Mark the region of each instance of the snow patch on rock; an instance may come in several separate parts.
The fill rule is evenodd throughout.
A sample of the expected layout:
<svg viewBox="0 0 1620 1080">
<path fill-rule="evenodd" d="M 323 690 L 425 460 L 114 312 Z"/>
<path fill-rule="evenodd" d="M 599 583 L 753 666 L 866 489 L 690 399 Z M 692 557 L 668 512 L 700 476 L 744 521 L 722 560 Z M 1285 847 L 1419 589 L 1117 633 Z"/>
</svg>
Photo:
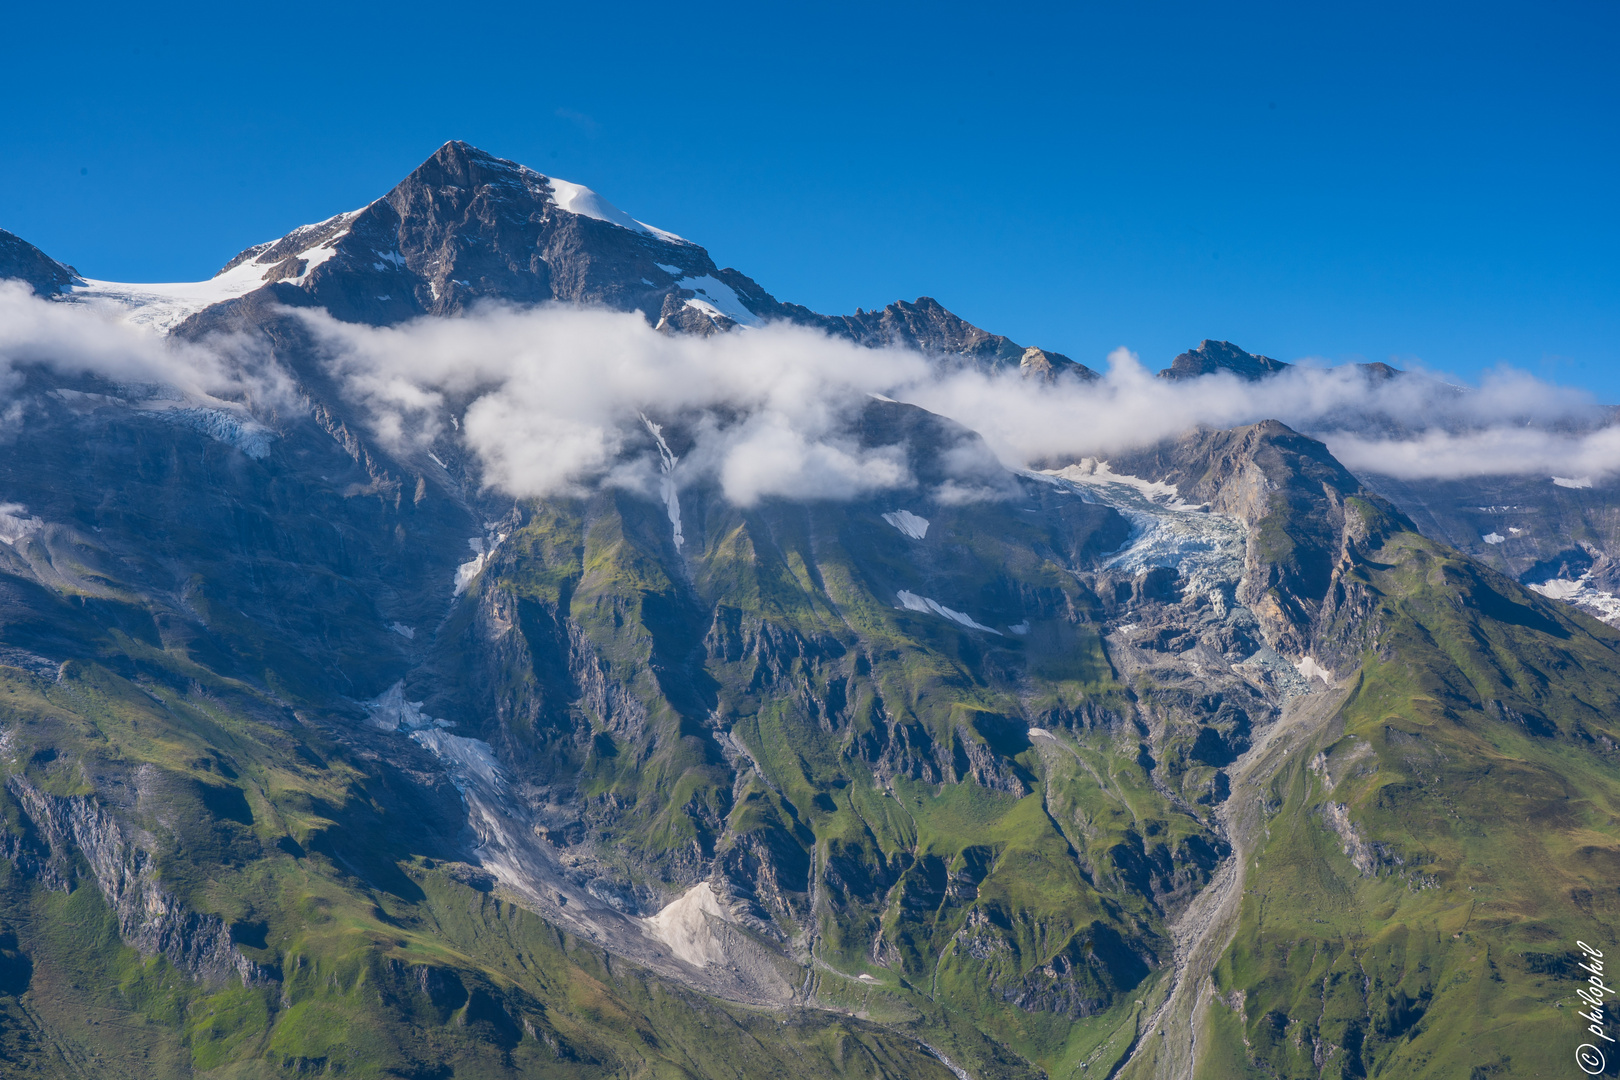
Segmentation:
<svg viewBox="0 0 1620 1080">
<path fill-rule="evenodd" d="M 740 325 L 747 326 L 757 326 L 760 321 L 745 305 L 730 286 L 710 275 L 704 275 L 697 277 L 683 277 L 676 283 L 677 287 L 699 293 L 698 297 L 686 300 L 685 305 L 701 310 L 712 318 L 723 316 Z"/>
<path fill-rule="evenodd" d="M 441 726 L 432 726 L 413 731 L 410 738 L 434 754 L 444 767 L 452 782 L 464 796 L 471 790 L 487 793 L 504 789 L 506 785 L 505 774 L 489 744 L 481 740 L 451 734 L 443 730 Z M 443 721 L 434 721 L 436 725 L 442 725 Z"/>
<path fill-rule="evenodd" d="M 250 458 L 261 460 L 269 456 L 271 445 L 276 437 L 274 432 L 248 417 L 217 408 L 188 407 L 155 410 L 153 414 L 170 423 L 185 427 L 238 449 Z"/>
<path fill-rule="evenodd" d="M 1565 603 L 1580 609 L 1611 626 L 1620 627 L 1620 598 L 1611 593 L 1596 589 L 1590 584 L 1591 576 L 1588 571 L 1576 579 L 1554 578 L 1540 584 L 1529 584 L 1528 588 L 1545 597 Z"/>
<path fill-rule="evenodd" d="M 901 607 L 907 610 L 940 615 L 963 626 L 1003 636 L 1001 632 L 976 621 L 966 614 L 947 607 L 930 598 L 923 597 L 905 590 L 901 590 L 896 594 Z"/>
<path fill-rule="evenodd" d="M 427 715 L 422 711 L 423 702 L 410 702 L 405 697 L 403 680 L 399 680 L 379 696 L 361 703 L 370 713 L 369 723 L 382 730 L 412 732 L 425 729 L 451 726 L 449 721 L 437 720 Z"/>
<path fill-rule="evenodd" d="M 917 540 L 921 540 L 925 538 L 930 522 L 925 518 L 902 509 L 881 515 L 883 520 L 910 538 Z"/>
<path fill-rule="evenodd" d="M 1337 687 L 1337 683 L 1332 674 L 1312 657 L 1307 655 L 1295 661 L 1295 668 L 1306 680 L 1318 679 L 1331 688 Z"/>
<path fill-rule="evenodd" d="M 272 258 L 269 253 L 279 242 L 258 245 L 263 251 L 256 258 L 248 258 L 205 281 L 169 283 L 127 283 L 77 278 L 67 294 L 73 301 L 100 304 L 122 310 L 123 320 L 164 334 L 207 307 L 242 296 L 268 284 L 266 277 L 290 259 L 303 260 L 301 273 L 280 279 L 295 285 L 303 284 L 311 271 L 334 256 L 338 242 L 348 235 L 353 221 L 367 208 L 363 208 L 296 229 L 286 237 L 296 242 L 302 233 L 313 237 L 308 246 L 290 255 Z"/>
<path fill-rule="evenodd" d="M 552 197 L 558 208 L 569 213 L 598 220 L 639 233 L 656 236 L 672 242 L 686 243 L 681 237 L 636 220 L 591 189 L 579 184 L 549 177 L 544 180 L 549 186 Z"/>
<path fill-rule="evenodd" d="M 481 572 L 498 547 L 507 537 L 506 532 L 496 533 L 492 540 L 486 544 L 484 538 L 476 537 L 468 538 L 468 545 L 474 553 L 474 558 L 457 566 L 453 580 L 453 595 L 461 596 Z"/>
<path fill-rule="evenodd" d="M 1058 470 L 1046 470 L 1042 475 L 1055 476 L 1074 483 L 1103 486 L 1114 485 L 1134 488 L 1143 498 L 1173 510 L 1196 510 L 1200 508 L 1181 500 L 1176 485 L 1161 481 L 1151 481 L 1132 475 L 1112 472 L 1108 462 L 1084 457 L 1080 462 Z"/>
</svg>

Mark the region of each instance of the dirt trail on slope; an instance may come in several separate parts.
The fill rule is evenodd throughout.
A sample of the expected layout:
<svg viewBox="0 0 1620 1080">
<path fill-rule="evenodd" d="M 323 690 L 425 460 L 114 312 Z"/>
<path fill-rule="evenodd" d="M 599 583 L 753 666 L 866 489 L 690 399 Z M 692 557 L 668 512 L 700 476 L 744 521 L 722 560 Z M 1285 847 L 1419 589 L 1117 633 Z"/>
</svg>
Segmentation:
<svg viewBox="0 0 1620 1080">
<path fill-rule="evenodd" d="M 1213 879 L 1170 927 L 1175 943 L 1173 988 L 1168 996 L 1143 1023 L 1135 1046 L 1124 1064 L 1113 1075 L 1124 1080 L 1192 1080 L 1197 1059 L 1196 1035 L 1212 989 L 1208 977 L 1236 931 L 1247 872 L 1266 822 L 1262 808 L 1265 786 L 1283 765 L 1334 718 L 1348 695 L 1343 689 L 1308 694 L 1290 700 L 1277 721 L 1259 733 L 1255 743 L 1228 769 L 1232 792 L 1217 812 L 1232 850 Z"/>
</svg>

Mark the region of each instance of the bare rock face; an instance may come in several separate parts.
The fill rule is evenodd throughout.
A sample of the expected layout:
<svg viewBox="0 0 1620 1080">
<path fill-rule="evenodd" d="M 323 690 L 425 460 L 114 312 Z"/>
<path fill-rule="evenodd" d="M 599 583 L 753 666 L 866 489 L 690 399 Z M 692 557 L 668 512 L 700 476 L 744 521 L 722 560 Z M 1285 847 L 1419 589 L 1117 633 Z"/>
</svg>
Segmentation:
<svg viewBox="0 0 1620 1080">
<path fill-rule="evenodd" d="M 796 305 L 779 305 L 778 312 L 791 320 L 816 326 L 835 336 L 846 337 L 863 345 L 875 347 L 895 345 L 914 348 L 946 358 L 950 367 L 965 367 L 985 372 L 1017 366 L 1024 374 L 1037 376 L 1048 382 L 1060 374 L 1088 381 L 1097 378 L 1097 373 L 1059 353 L 1020 346 L 1001 335 L 989 333 L 961 319 L 931 297 L 920 297 L 914 302 L 896 301 L 880 311 L 858 311 L 852 316 L 820 316 Z"/>
<path fill-rule="evenodd" d="M 1289 364 L 1267 357 L 1248 353 L 1230 342 L 1205 339 L 1196 349 L 1177 355 L 1169 368 L 1160 372 L 1159 377 L 1174 380 L 1192 379 L 1222 371 L 1230 372 L 1250 381 L 1290 368 Z"/>
<path fill-rule="evenodd" d="M 8 778 L 8 788 L 21 806 L 44 850 L 23 856 L 23 840 L 7 835 L 16 852 L 8 857 L 31 869 L 44 885 L 66 891 L 78 884 L 75 854 L 84 858 L 94 882 L 116 914 L 121 938 L 146 956 L 161 955 L 177 968 L 194 977 L 217 982 L 236 975 L 248 987 L 265 980 L 266 972 L 234 947 L 229 927 L 220 917 L 192 911 L 159 883 L 154 854 L 136 839 L 111 811 L 89 796 L 58 797 L 42 793 L 27 780 L 15 774 Z"/>
<path fill-rule="evenodd" d="M 26 282 L 37 295 L 49 296 L 61 293 L 78 274 L 73 268 L 53 260 L 38 248 L 7 231 L 0 229 L 0 279 L 18 279 Z"/>
<path fill-rule="evenodd" d="M 1212 510 L 1241 520 L 1248 532 L 1246 571 L 1239 599 L 1254 611 L 1266 640 L 1283 655 L 1299 658 L 1325 649 L 1332 654 L 1349 647 L 1343 636 L 1355 621 L 1347 618 L 1363 602 L 1351 572 L 1357 558 L 1393 527 L 1411 527 L 1397 509 L 1369 491 L 1318 442 L 1273 420 L 1228 431 L 1196 431 L 1154 449 L 1126 456 L 1113 463 L 1113 468 L 1175 484 L 1184 499 L 1208 503 Z"/>
<path fill-rule="evenodd" d="M 275 290 L 284 302 L 322 306 L 342 320 L 384 325 L 423 315 L 451 315 L 487 299 L 522 305 L 558 300 L 640 312 L 656 321 L 667 297 L 682 298 L 681 280 L 712 277 L 718 270 L 701 247 L 644 226 L 602 203 L 626 225 L 563 209 L 558 200 L 572 187 L 460 142 L 449 142 L 380 199 L 363 208 L 296 231 L 278 241 L 246 250 L 225 266 L 228 271 L 246 262 L 268 266 L 272 279 L 297 278 Z M 686 287 L 685 299 L 699 295 Z"/>
</svg>

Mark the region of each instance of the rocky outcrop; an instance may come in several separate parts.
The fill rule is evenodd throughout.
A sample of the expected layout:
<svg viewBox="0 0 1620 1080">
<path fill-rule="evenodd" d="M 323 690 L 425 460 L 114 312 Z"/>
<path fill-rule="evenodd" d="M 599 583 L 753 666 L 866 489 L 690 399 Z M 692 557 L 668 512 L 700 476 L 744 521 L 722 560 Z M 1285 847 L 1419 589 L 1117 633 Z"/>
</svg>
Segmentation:
<svg viewBox="0 0 1620 1080">
<path fill-rule="evenodd" d="M 1205 339 L 1197 348 L 1178 355 L 1172 362 L 1170 367 L 1159 372 L 1159 378 L 1174 380 L 1192 379 L 1225 371 L 1246 380 L 1253 381 L 1287 369 L 1293 365 L 1267 357 L 1249 353 L 1229 342 Z"/>
<path fill-rule="evenodd" d="M 856 756 L 867 764 L 881 781 L 900 775 L 934 785 L 941 782 L 950 774 L 950 763 L 942 760 L 942 749 L 923 725 L 914 721 L 897 721 L 885 712 L 879 700 L 875 705 L 869 728 L 855 739 L 853 747 Z"/>
<path fill-rule="evenodd" d="M 959 724 L 953 734 L 953 771 L 958 782 L 969 780 L 991 790 L 1004 792 L 1019 798 L 1029 793 L 1031 777 L 1013 761 L 1011 755 L 1028 748 L 1029 744 L 1022 721 L 994 717 L 977 719 L 972 725 Z M 1005 745 L 1015 737 L 1022 746 Z"/>
<path fill-rule="evenodd" d="M 1054 384 L 1065 377 L 1090 382 L 1100 377 L 1096 372 L 1062 354 L 1031 346 L 1025 349 L 1019 363 L 1020 372 L 1027 378 L 1033 378 L 1047 385 Z"/>
<path fill-rule="evenodd" d="M 849 316 L 821 316 L 797 305 L 777 304 L 769 313 L 818 327 L 835 336 L 844 337 L 869 347 L 899 346 L 916 349 L 942 359 L 948 367 L 964 367 L 984 372 L 1015 368 L 1048 384 L 1063 376 L 1090 382 L 1098 373 L 1060 353 L 1020 346 L 1004 336 L 987 332 L 961 319 L 931 297 L 920 297 L 914 302 L 897 301 L 880 310 L 860 310 Z"/>
<path fill-rule="evenodd" d="M 52 259 L 38 248 L 7 231 L 0 229 L 0 279 L 16 279 L 27 283 L 36 295 L 49 296 L 60 294 L 78 275 L 73 268 Z"/>
<path fill-rule="evenodd" d="M 1353 568 L 1396 529 L 1412 527 L 1398 511 L 1369 491 L 1318 442 L 1275 421 L 1266 422 L 1226 431 L 1198 430 L 1160 446 L 1122 456 L 1110 465 L 1116 470 L 1174 484 L 1183 499 L 1202 503 L 1243 523 L 1247 532 L 1246 568 L 1237 599 L 1254 612 L 1267 643 L 1292 661 L 1315 655 L 1315 662 L 1329 664 L 1349 656 L 1373 629 L 1359 622 L 1373 607 Z"/>
<path fill-rule="evenodd" d="M 1342 803 L 1328 802 L 1321 807 L 1322 822 L 1341 842 L 1343 853 L 1362 876 L 1376 876 L 1406 865 L 1406 861 L 1391 845 L 1377 841 L 1369 841 L 1351 817 L 1349 807 Z"/>
<path fill-rule="evenodd" d="M 31 825 L 39 847 L 9 835 L 5 839 L 7 857 L 47 887 L 67 891 L 79 885 L 80 858 L 117 918 L 121 938 L 144 956 L 162 955 L 178 969 L 196 978 L 217 982 L 236 975 L 249 987 L 268 980 L 269 972 L 240 953 L 232 942 L 230 929 L 220 917 L 193 911 L 162 886 L 157 877 L 155 853 L 131 835 L 125 826 L 92 796 L 59 797 L 42 793 L 21 775 L 12 774 L 6 785 Z"/>
<path fill-rule="evenodd" d="M 1199 837 L 1190 837 L 1173 847 L 1155 837 L 1145 840 L 1136 830 L 1129 830 L 1122 841 L 1108 851 L 1106 872 L 1137 894 L 1148 897 L 1165 912 L 1173 914 L 1183 908 L 1208 881 L 1229 850 L 1219 838 L 1211 842 Z"/>
<path fill-rule="evenodd" d="M 1028 1012 L 1048 1012 L 1074 1020 L 1094 1015 L 1111 1007 L 1121 994 L 1136 987 L 1149 972 L 1149 967 L 1142 957 L 1133 952 L 1113 928 L 1095 921 L 1048 960 L 1027 972 L 1021 980 L 1001 990 L 1003 998 Z"/>
<path fill-rule="evenodd" d="M 988 991 L 1025 1011 L 1051 1013 L 1074 1020 L 1098 1014 L 1113 1006 L 1121 995 L 1135 988 L 1149 974 L 1152 957 L 1138 954 L 1112 928 L 1101 922 L 1092 922 L 1046 958 L 1021 970 L 1018 939 L 1002 913 L 995 909 L 974 908 L 953 938 L 957 953 L 975 962 Z"/>
</svg>

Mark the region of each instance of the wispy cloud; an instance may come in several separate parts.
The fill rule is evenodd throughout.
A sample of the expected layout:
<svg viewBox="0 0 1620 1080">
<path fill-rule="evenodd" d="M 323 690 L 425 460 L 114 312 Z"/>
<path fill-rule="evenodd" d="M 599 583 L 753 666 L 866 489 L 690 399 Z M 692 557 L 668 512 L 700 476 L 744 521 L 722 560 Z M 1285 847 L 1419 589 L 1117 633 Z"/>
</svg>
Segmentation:
<svg viewBox="0 0 1620 1080">
<path fill-rule="evenodd" d="M 340 322 L 321 312 L 301 311 L 327 364 L 380 441 L 400 451 L 424 450 L 453 439 L 479 463 L 485 484 L 519 497 L 575 492 L 603 482 L 655 490 L 657 473 L 641 416 L 676 422 L 686 437 L 676 482 L 713 482 L 738 505 L 770 498 L 843 498 L 916 485 L 902 448 L 872 446 L 857 437 L 857 419 L 874 394 L 917 404 L 974 430 L 1007 466 L 1109 456 L 1202 426 L 1222 428 L 1273 418 L 1321 438 L 1351 469 L 1406 478 L 1531 474 L 1594 478 L 1620 472 L 1620 429 L 1590 395 L 1512 370 L 1497 370 L 1473 386 L 1419 371 L 1381 382 L 1352 367 L 1298 367 L 1255 384 L 1222 374 L 1179 383 L 1158 379 L 1129 350 L 1115 350 L 1097 382 L 1046 385 L 1008 373 L 947 372 L 918 353 L 898 348 L 868 349 L 803 328 L 781 324 L 703 338 L 657 333 L 638 315 L 554 306 L 523 310 L 490 305 L 463 316 L 380 328 Z M 271 359 L 238 339 L 195 344 L 159 337 L 87 305 L 43 302 L 16 284 L 0 284 L 0 416 L 25 364 L 125 381 L 163 382 L 186 390 L 256 401 L 286 400 L 284 378 Z M 988 497 L 998 491 L 980 456 L 940 453 L 940 465 L 956 477 L 929 493 L 942 500 Z"/>
<path fill-rule="evenodd" d="M 304 315 L 350 394 L 367 407 L 378 435 L 396 446 L 431 446 L 456 419 L 455 435 L 480 458 L 488 484 L 516 495 L 552 494 L 601 480 L 650 483 L 651 459 L 642 472 L 624 460 L 629 440 L 641 445 L 641 415 L 681 420 L 695 442 L 680 466 L 683 476 L 713 478 L 732 501 L 745 505 L 773 496 L 826 499 L 903 486 L 912 479 L 897 449 L 861 447 L 850 423 L 873 389 L 924 380 L 929 369 L 924 357 L 899 350 L 867 350 L 788 324 L 706 338 L 658 333 L 638 315 L 555 307 L 526 310 L 493 307 L 455 319 L 428 319 L 384 329 L 341 323 L 319 312 Z"/>
<path fill-rule="evenodd" d="M 1320 438 L 1352 469 L 1407 478 L 1527 474 L 1577 470 L 1586 475 L 1620 472 L 1620 430 L 1607 426 L 1607 414 L 1586 391 L 1559 386 L 1507 368 L 1490 373 L 1476 386 L 1418 371 L 1380 382 L 1354 366 L 1294 368 L 1255 383 L 1223 373 L 1186 381 L 1163 381 L 1146 370 L 1135 355 L 1121 348 L 1110 355 L 1107 372 L 1096 383 L 1044 388 L 1015 377 L 967 373 L 917 384 L 907 389 L 910 399 L 977 429 L 1008 461 L 1049 460 L 1078 455 L 1103 456 L 1158 442 L 1198 426 L 1226 428 L 1273 418 Z"/>
<path fill-rule="evenodd" d="M 234 398 L 272 407 L 286 401 L 289 384 L 284 372 L 272 362 L 261 344 L 239 337 L 221 337 L 199 344 L 157 334 L 124 321 L 122 309 L 94 303 L 47 302 L 38 298 L 20 281 L 0 281 L 0 415 L 20 416 L 14 400 L 8 400 L 21 384 L 25 369 L 36 366 L 65 376 L 94 375 L 117 383 L 166 385 L 192 395 Z"/>
</svg>

